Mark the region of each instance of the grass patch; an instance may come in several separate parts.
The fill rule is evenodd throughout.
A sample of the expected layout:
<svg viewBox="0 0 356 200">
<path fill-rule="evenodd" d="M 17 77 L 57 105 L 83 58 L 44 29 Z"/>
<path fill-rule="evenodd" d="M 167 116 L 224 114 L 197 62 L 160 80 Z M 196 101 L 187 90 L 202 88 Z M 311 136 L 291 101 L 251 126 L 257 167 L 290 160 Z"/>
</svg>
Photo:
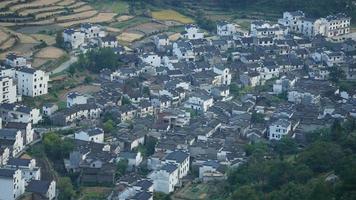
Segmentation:
<svg viewBox="0 0 356 200">
<path fill-rule="evenodd" d="M 159 11 L 156 11 L 152 12 L 152 16 L 154 19 L 166 21 L 176 21 L 185 24 L 194 23 L 194 20 L 184 15 L 183 15 L 176 11 L 172 10 L 163 10 Z"/>
<path fill-rule="evenodd" d="M 119 14 L 125 14 L 129 13 L 129 6 L 127 2 L 120 0 L 115 1 L 109 0 L 101 0 L 99 1 L 95 1 L 90 3 L 91 6 L 100 11 L 109 12 L 113 12 Z"/>
<path fill-rule="evenodd" d="M 115 23 L 111 25 L 112 27 L 122 29 L 126 29 L 131 27 L 136 26 L 140 24 L 146 23 L 152 21 L 148 18 L 144 17 L 135 17 L 126 21 L 120 22 Z"/>
<path fill-rule="evenodd" d="M 81 200 L 105 200 L 107 195 L 110 193 L 111 189 L 112 188 L 102 187 L 86 187 L 82 189 L 81 194 Z"/>
</svg>

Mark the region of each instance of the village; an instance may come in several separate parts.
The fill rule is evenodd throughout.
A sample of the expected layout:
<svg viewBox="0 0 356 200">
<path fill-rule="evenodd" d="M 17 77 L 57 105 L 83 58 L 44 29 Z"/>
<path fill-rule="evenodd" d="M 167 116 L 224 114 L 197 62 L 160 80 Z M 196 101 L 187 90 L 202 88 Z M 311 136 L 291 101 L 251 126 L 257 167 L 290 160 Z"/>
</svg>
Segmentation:
<svg viewBox="0 0 356 200">
<path fill-rule="evenodd" d="M 8 52 L 1 64 L 0 103 L 0 200 L 20 199 L 27 195 L 53 200 L 58 196 L 58 176 L 48 175 L 52 167 L 43 164 L 42 156 L 36 156 L 34 148 L 43 143 L 47 156 L 53 155 L 54 169 L 62 169 L 56 173 L 71 175 L 78 185 L 110 187 L 104 199 L 116 200 L 123 199 L 152 200 L 155 193 L 172 194 L 193 183 L 226 180 L 229 169 L 238 167 L 249 159 L 244 148 L 245 144 L 260 142 L 277 143 L 284 137 L 292 138 L 301 147 L 305 146 L 306 133 L 331 125 L 335 119 L 356 118 L 356 85 L 350 85 L 356 78 L 356 40 L 350 36 L 351 18 L 342 13 L 309 20 L 303 11 L 283 12 L 277 22 L 260 20 L 252 21 L 249 30 L 244 30 L 232 22 L 220 21 L 216 24 L 216 32 L 210 34 L 195 24 L 186 24 L 183 31 L 168 35 L 164 33 L 155 34 L 129 48 L 98 23 L 82 23 L 76 27 L 70 27 L 61 32 L 63 46 L 75 60 L 66 70 L 74 69 L 73 78 L 81 63 L 84 67 L 91 65 L 81 60 L 93 52 L 110 51 L 114 58 L 116 66 L 93 66 L 90 77 L 83 84 L 97 89 L 89 92 L 72 89 L 64 95 L 64 105 L 59 105 L 58 101 L 44 100 L 40 98 L 49 95 L 60 82 L 66 82 L 65 78 L 53 83 L 53 73 L 32 67 L 28 57 L 12 52 Z M 71 144 L 65 154 L 63 149 L 54 150 L 56 143 L 49 150 L 46 145 L 51 136 Z"/>
</svg>

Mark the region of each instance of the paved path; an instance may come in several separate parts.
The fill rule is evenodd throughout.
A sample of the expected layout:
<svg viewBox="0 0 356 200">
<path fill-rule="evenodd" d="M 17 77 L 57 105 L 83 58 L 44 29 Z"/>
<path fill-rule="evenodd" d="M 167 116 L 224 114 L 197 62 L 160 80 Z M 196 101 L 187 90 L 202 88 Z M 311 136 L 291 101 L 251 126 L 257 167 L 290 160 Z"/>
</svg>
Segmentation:
<svg viewBox="0 0 356 200">
<path fill-rule="evenodd" d="M 53 70 L 51 71 L 51 75 L 59 73 L 65 70 L 70 67 L 70 65 L 76 62 L 77 62 L 78 58 L 78 57 L 71 55 L 70 59 L 67 61 L 63 63 L 59 66 Z"/>
</svg>

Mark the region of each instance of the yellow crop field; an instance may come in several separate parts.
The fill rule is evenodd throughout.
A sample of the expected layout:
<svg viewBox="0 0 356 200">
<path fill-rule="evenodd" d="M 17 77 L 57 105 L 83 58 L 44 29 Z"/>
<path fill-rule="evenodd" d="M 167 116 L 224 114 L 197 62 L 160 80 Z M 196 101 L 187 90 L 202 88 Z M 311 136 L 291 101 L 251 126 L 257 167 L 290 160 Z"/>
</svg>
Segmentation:
<svg viewBox="0 0 356 200">
<path fill-rule="evenodd" d="M 183 15 L 176 11 L 172 10 L 162 10 L 160 11 L 156 11 L 152 12 L 152 16 L 154 19 L 168 21 L 176 21 L 185 24 L 193 23 L 194 21 L 194 20 L 188 17 Z"/>
</svg>

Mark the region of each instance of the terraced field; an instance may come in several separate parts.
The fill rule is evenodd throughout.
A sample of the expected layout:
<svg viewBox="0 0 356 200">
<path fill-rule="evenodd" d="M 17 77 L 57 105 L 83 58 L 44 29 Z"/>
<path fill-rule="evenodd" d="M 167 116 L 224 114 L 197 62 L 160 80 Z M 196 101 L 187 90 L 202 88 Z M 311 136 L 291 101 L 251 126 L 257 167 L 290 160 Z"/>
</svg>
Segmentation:
<svg viewBox="0 0 356 200">
<path fill-rule="evenodd" d="M 17 26 L 26 26 L 43 25 L 62 24 L 61 26 L 65 27 L 85 22 L 109 22 L 113 20 L 116 14 L 116 13 L 97 12 L 92 6 L 81 0 L 19 0 L 6 0 L 0 2 L 1 15 L 0 20 L 0 26 L 8 27 Z"/>
</svg>

